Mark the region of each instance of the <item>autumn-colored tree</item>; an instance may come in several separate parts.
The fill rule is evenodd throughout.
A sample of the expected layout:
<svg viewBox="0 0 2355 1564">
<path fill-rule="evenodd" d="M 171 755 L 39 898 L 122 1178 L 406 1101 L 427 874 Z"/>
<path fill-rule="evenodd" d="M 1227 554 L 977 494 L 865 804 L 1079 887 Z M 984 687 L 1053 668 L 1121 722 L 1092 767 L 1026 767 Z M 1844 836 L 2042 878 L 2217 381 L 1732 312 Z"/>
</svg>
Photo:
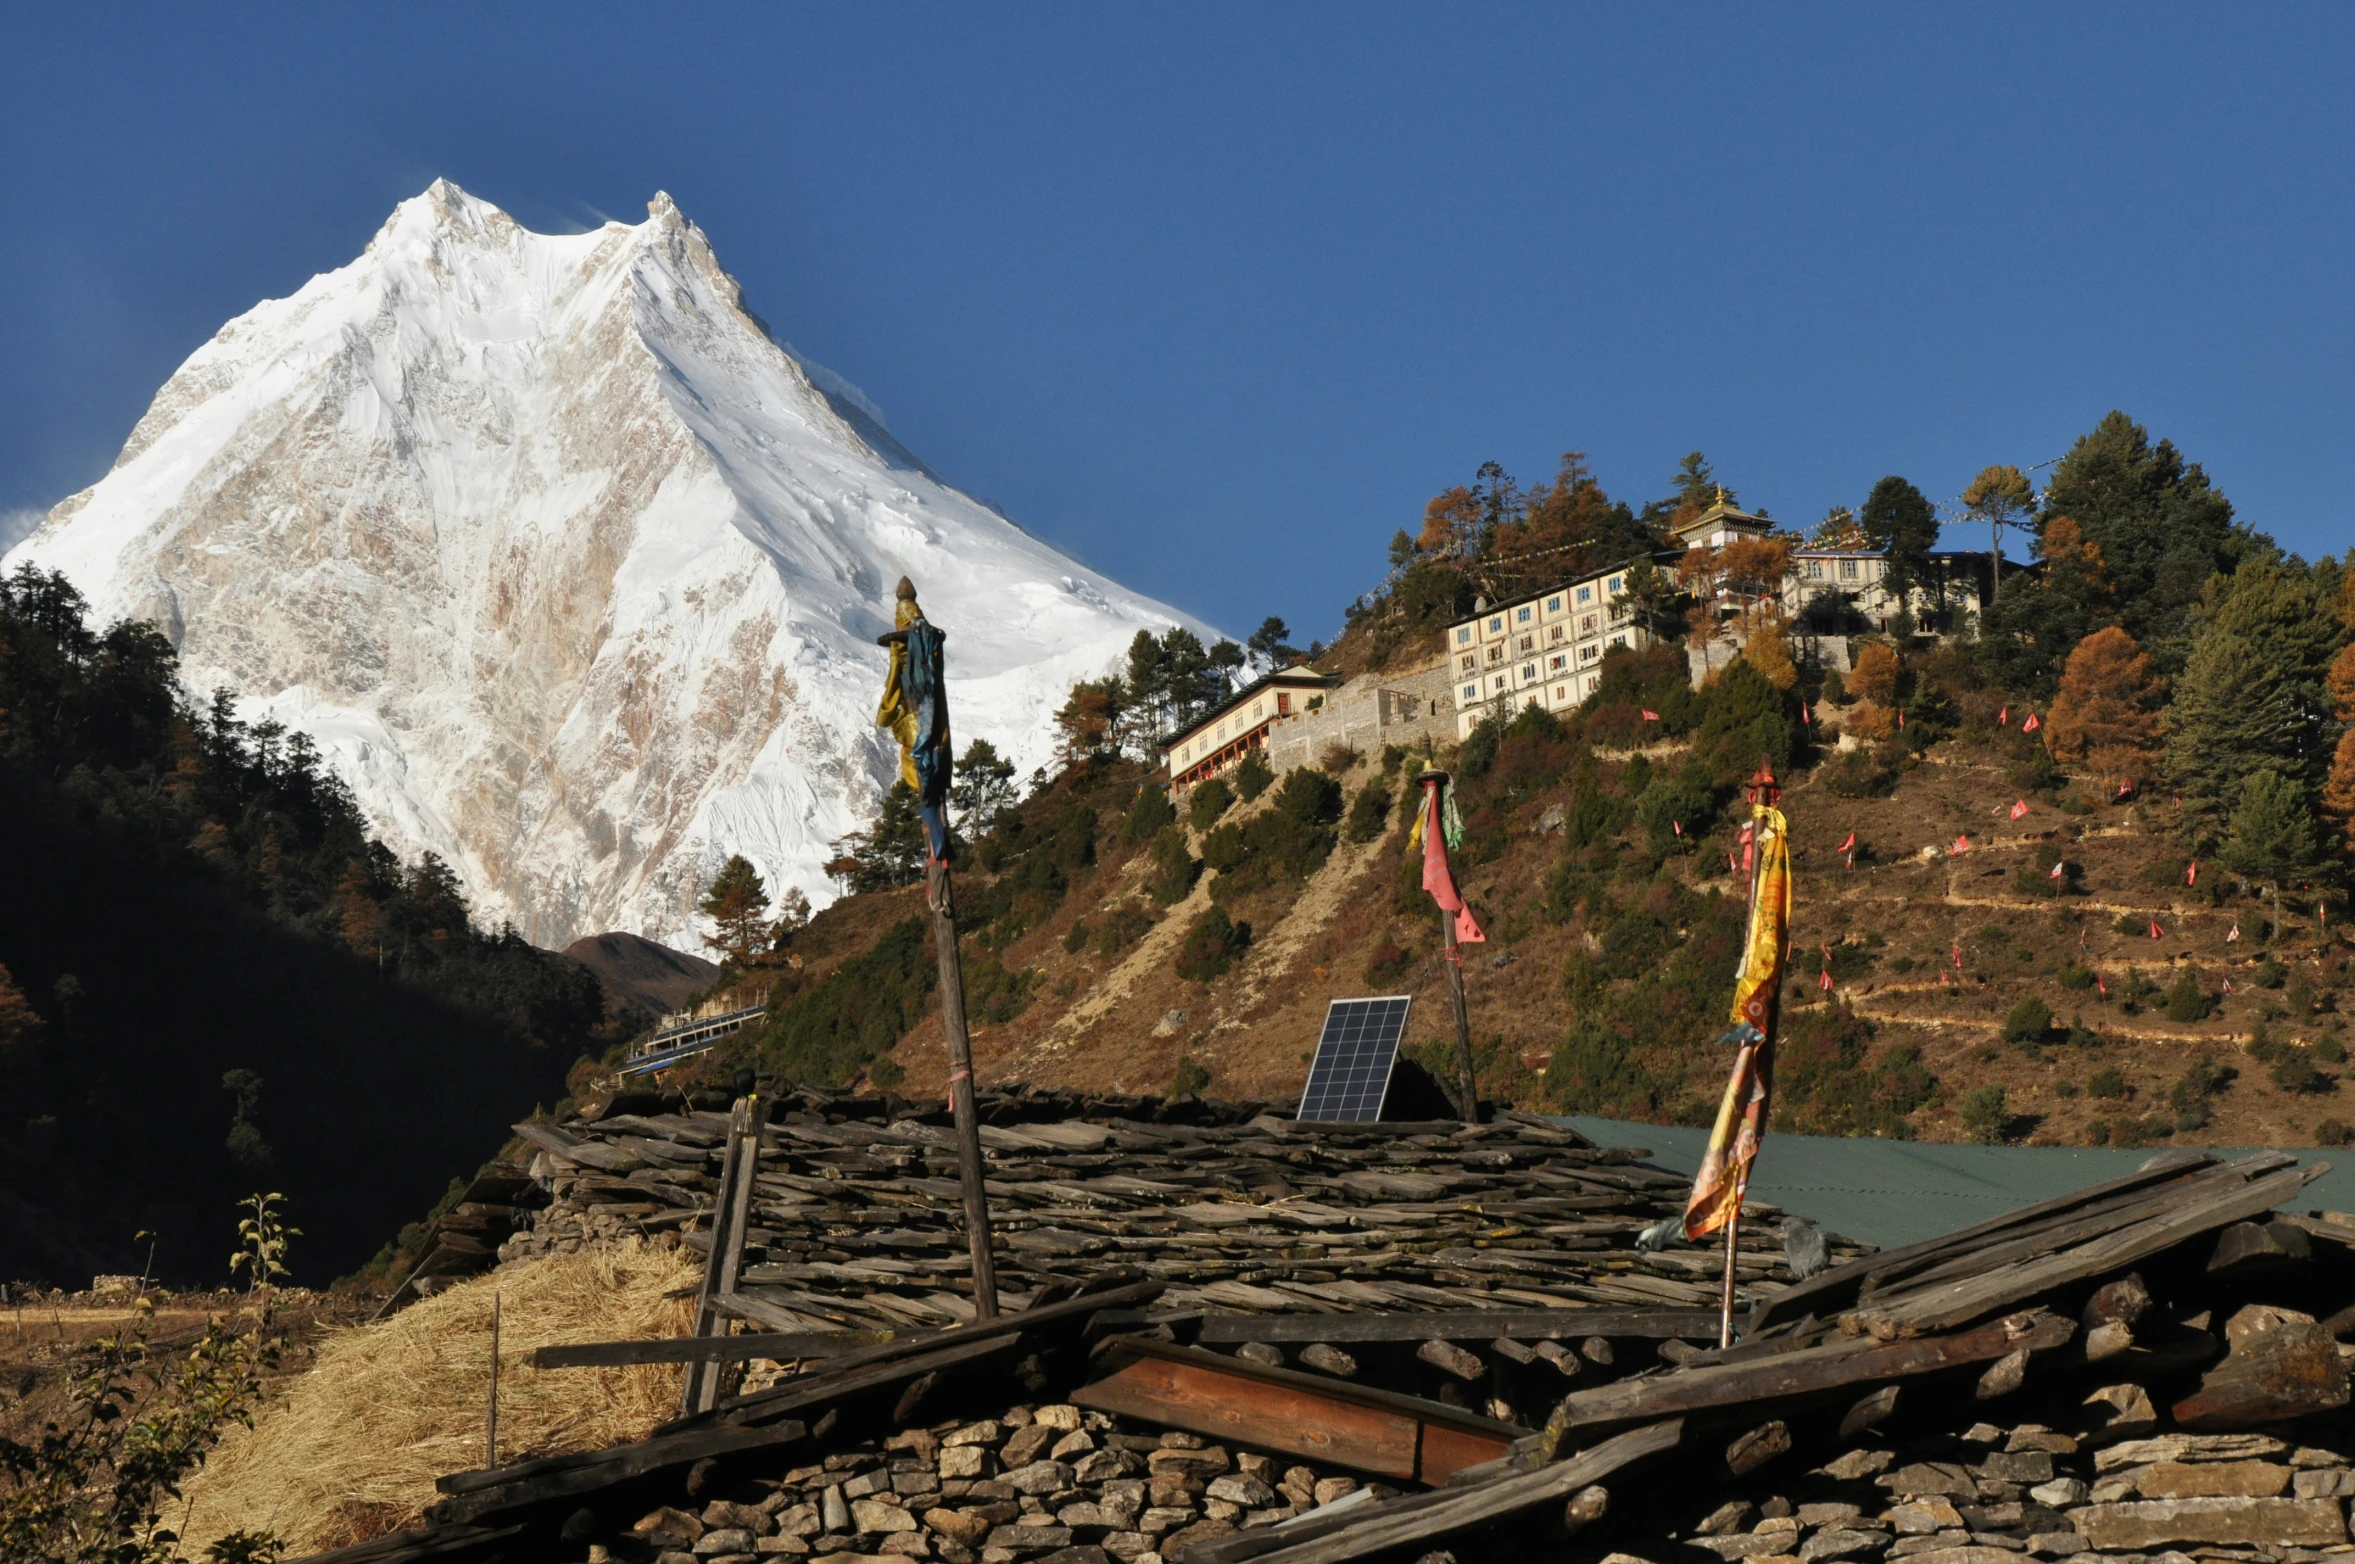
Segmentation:
<svg viewBox="0 0 2355 1564">
<path fill-rule="evenodd" d="M 740 966 L 747 966 L 771 944 L 771 930 L 765 915 L 771 902 L 762 878 L 752 864 L 741 855 L 732 855 L 717 874 L 699 904 L 699 910 L 714 923 L 713 933 L 704 936 L 703 943 Z"/>
<path fill-rule="evenodd" d="M 40 1038 L 43 1022 L 5 966 L 0 966 L 0 1069 L 12 1069 L 28 1061 L 32 1047 Z"/>
<path fill-rule="evenodd" d="M 2062 763 L 2088 766 L 2095 774 L 2112 781 L 2138 780 L 2150 775 L 2159 733 L 2159 712 L 2167 686 L 2152 660 L 2127 631 L 2111 625 L 2081 640 L 2067 659 L 2059 691 L 2045 723 L 2050 751 Z"/>
<path fill-rule="evenodd" d="M 362 957 L 376 957 L 381 954 L 382 906 L 373 894 L 373 882 L 362 859 L 354 857 L 348 863 L 339 881 L 334 900 L 338 930 L 346 945 Z"/>
<path fill-rule="evenodd" d="M 1717 568 L 1719 577 L 1728 587 L 1754 597 L 1779 596 L 1790 567 L 1794 540 L 1787 537 L 1742 537 L 1731 538 L 1718 553 Z"/>
<path fill-rule="evenodd" d="M 1797 687 L 1799 676 L 1791 651 L 1786 627 L 1779 609 L 1768 606 L 1751 615 L 1742 657 L 1778 690 L 1787 692 Z"/>
<path fill-rule="evenodd" d="M 1811 532 L 1808 543 L 1814 548 L 1861 551 L 1870 548 L 1871 544 L 1854 512 L 1847 506 L 1833 506 Z"/>
<path fill-rule="evenodd" d="M 1111 749 L 1116 724 L 1122 713 L 1124 686 L 1116 677 L 1075 683 L 1064 706 L 1056 714 L 1058 760 L 1065 765 L 1076 764 Z"/>
<path fill-rule="evenodd" d="M 1845 683 L 1852 695 L 1880 706 L 1893 704 L 1900 671 L 1900 662 L 1894 650 L 1885 644 L 1874 642 L 1861 647 Z"/>
<path fill-rule="evenodd" d="M 2100 546 L 2088 539 L 2074 519 L 2059 515 L 2046 522 L 2038 545 L 2046 565 L 2043 590 L 2062 594 L 2085 615 L 2106 615 L 2114 609 L 2114 591 Z"/>
<path fill-rule="evenodd" d="M 2355 856 L 2355 726 L 2351 726 L 2339 739 L 2320 800 L 2322 812 L 2331 830 L 2333 842 L 2341 853 Z"/>
<path fill-rule="evenodd" d="M 2034 507 L 2034 490 L 2023 473 L 2016 466 L 1997 464 L 1985 467 L 1965 490 L 1961 500 L 1971 516 L 1990 525 L 1991 551 L 2000 560 L 2002 527 L 2021 525 Z M 2001 597 L 2001 572 L 1999 564 L 1992 582 L 1994 596 Z"/>
<path fill-rule="evenodd" d="M 2341 722 L 2355 723 L 2355 643 L 2350 643 L 2339 652 L 2326 673 L 2325 688 L 2337 717 Z"/>
</svg>

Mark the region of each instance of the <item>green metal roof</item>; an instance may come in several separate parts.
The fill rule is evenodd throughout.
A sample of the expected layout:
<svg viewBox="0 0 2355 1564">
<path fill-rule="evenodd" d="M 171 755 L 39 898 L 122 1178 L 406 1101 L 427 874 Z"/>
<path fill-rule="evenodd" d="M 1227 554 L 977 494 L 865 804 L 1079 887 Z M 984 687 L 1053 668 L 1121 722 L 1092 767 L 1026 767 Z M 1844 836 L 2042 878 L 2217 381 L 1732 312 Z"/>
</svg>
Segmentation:
<svg viewBox="0 0 2355 1564">
<path fill-rule="evenodd" d="M 2138 1149 L 1985 1146 L 1768 1134 L 1749 1183 L 1749 1198 L 1815 1221 L 1834 1233 L 1885 1248 L 1931 1238 L 2005 1212 L 2128 1173 L 2162 1150 L 2194 1149 L 2171 1142 L 2165 1147 Z M 1559 1119 L 1599 1145 L 1648 1149 L 1656 1166 L 1689 1176 L 1697 1167 L 1709 1135 L 1705 1129 L 1632 1123 L 1587 1116 Z M 2310 1183 L 2294 1203 L 2297 1210 L 2355 1210 L 2355 1153 L 2338 1157 L 2339 1168 Z M 2328 1158 L 2311 1148 L 2287 1148 L 2302 1164 L 2332 1166 Z M 2218 1149 L 2220 1156 L 2244 1155 L 2254 1148 Z"/>
</svg>

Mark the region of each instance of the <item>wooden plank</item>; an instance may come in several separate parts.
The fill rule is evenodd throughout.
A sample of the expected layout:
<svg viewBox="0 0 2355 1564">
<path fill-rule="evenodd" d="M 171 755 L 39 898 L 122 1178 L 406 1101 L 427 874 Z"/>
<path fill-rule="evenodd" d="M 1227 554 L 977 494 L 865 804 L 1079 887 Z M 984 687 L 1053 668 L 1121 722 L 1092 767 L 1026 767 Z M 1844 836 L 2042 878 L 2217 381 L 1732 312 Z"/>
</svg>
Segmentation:
<svg viewBox="0 0 2355 1564">
<path fill-rule="evenodd" d="M 1927 1257 L 1964 1249 L 1989 1236 L 2080 1207 L 2087 1202 L 2165 1182 L 2216 1161 L 2205 1153 L 2161 1153 L 2148 1168 L 2062 1196 L 2025 1206 L 1940 1237 L 1850 1260 L 1799 1284 L 1762 1299 L 1753 1309 L 1741 1334 L 1747 1338 L 1772 1324 L 1811 1312 L 1824 1316 L 1853 1300 L 1866 1277 Z"/>
<path fill-rule="evenodd" d="M 1986 1324 L 1962 1334 L 1884 1343 L 1854 1339 L 1738 1363 L 1706 1364 L 1569 1394 L 1552 1419 L 1566 1433 L 1616 1428 L 1666 1417 L 1740 1411 L 1754 1423 L 1771 1400 L 1814 1396 L 1998 1360 L 2019 1349 L 2041 1351 L 2065 1345 L 2076 1332 L 2074 1323 L 2043 1311 Z"/>
<path fill-rule="evenodd" d="M 1880 1337 L 1952 1328 L 2041 1293 L 2129 1266 L 2191 1237 L 2260 1214 L 2295 1196 L 2309 1181 L 2328 1171 L 2328 1163 L 2308 1169 L 2286 1168 L 2259 1179 L 2040 1260 L 2004 1268 L 1992 1274 L 1963 1278 L 1947 1285 L 1856 1310 L 1843 1321 Z"/>
<path fill-rule="evenodd" d="M 713 1209 L 714 1223 L 704 1279 L 698 1297 L 692 1336 L 709 1338 L 722 1332 L 717 1297 L 735 1291 L 748 1224 L 749 1206 L 761 1141 L 755 1114 L 766 1117 L 766 1105 L 755 1095 L 736 1100 L 731 1115 L 719 1191 Z M 682 1413 L 709 1412 L 718 1398 L 721 1371 L 718 1359 L 691 1359 L 682 1392 Z"/>
<path fill-rule="evenodd" d="M 816 1332 L 756 1332 L 728 1337 L 718 1336 L 544 1346 L 531 1353 L 526 1361 L 532 1368 L 547 1369 L 768 1358 L 781 1361 L 835 1356 L 888 1339 L 890 1333 L 849 1331 Z"/>
<path fill-rule="evenodd" d="M 1264 1564 L 1335 1564 L 1394 1551 L 1401 1553 L 1432 1541 L 1498 1523 L 1554 1503 L 1647 1458 L 1673 1450 L 1682 1439 L 1682 1422 L 1672 1419 L 1624 1433 L 1566 1461 L 1533 1471 L 1401 1501 L 1363 1506 L 1336 1518 L 1329 1532 L 1295 1542 L 1280 1529 L 1269 1529 L 1280 1545 L 1265 1551 L 1207 1554 L 1195 1549 L 1188 1559 L 1211 1558 L 1222 1563 L 1256 1557 Z"/>
<path fill-rule="evenodd" d="M 425 1560 L 447 1564 L 504 1553 L 508 1544 L 518 1540 L 524 1529 L 520 1524 L 492 1529 L 460 1524 L 403 1530 L 347 1546 L 307 1556 L 293 1564 L 425 1564 Z"/>
<path fill-rule="evenodd" d="M 1644 1309 L 1614 1310 L 1597 1308 L 1552 1310 L 1466 1310 L 1338 1314 L 1257 1315 L 1215 1312 L 1204 1316 L 1198 1339 L 1204 1342 L 1368 1342 L 1513 1338 L 1518 1339 L 1607 1336 L 1665 1339 L 1714 1333 L 1719 1317 L 1715 1310 Z"/>
<path fill-rule="evenodd" d="M 1072 1403 L 1308 1457 L 1350 1469 L 1410 1480 L 1440 1482 L 1455 1469 L 1495 1458 L 1527 1430 L 1445 1405 L 1140 1337 L 1126 1337 L 1109 1344 L 1113 1373 L 1071 1394 Z M 1433 1427 L 1446 1430 L 1445 1436 L 1430 1441 Z"/>
</svg>

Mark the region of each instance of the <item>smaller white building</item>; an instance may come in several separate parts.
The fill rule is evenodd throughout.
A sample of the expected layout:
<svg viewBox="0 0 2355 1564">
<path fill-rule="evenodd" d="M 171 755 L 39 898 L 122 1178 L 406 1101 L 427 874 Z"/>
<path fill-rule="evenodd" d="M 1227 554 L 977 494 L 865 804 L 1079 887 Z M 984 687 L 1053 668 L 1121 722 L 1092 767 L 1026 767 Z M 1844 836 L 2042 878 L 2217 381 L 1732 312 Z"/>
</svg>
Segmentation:
<svg viewBox="0 0 2355 1564">
<path fill-rule="evenodd" d="M 1602 658 L 1614 647 L 1634 648 L 1649 644 L 1650 636 L 1638 619 L 1627 586 L 1627 565 L 1621 565 L 1479 614 L 1450 626 L 1446 634 L 1457 739 L 1463 739 L 1487 715 L 1533 706 L 1560 712 L 1572 709 L 1598 688 Z"/>
<path fill-rule="evenodd" d="M 1273 672 L 1248 685 L 1192 725 L 1176 733 L 1165 746 L 1165 762 L 1173 789 L 1189 786 L 1239 762 L 1251 750 L 1265 748 L 1271 728 L 1321 704 L 1338 681 L 1304 666 Z"/>
</svg>

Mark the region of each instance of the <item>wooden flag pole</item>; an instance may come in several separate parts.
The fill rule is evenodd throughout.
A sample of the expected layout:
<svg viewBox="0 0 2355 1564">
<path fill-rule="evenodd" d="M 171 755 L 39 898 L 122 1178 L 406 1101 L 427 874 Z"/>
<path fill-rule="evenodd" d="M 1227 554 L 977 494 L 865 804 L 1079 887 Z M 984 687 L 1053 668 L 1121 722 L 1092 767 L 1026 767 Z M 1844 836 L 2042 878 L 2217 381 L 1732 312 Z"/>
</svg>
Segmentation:
<svg viewBox="0 0 2355 1564">
<path fill-rule="evenodd" d="M 977 1320 L 993 1320 L 999 1313 L 990 1224 L 972 1076 L 972 1059 L 953 897 L 945 798 L 928 802 L 926 904 L 932 918 L 941 1000 L 941 1016 L 949 1073 L 947 1085 L 954 1125 Z M 877 719 L 900 739 L 904 764 L 921 768 L 911 749 L 927 732 L 925 716 L 916 709 L 929 689 L 931 731 L 939 744 L 940 785 L 945 787 L 948 733 L 944 669 L 933 668 L 922 685 L 888 687 Z M 921 624 L 936 637 L 940 631 L 923 620 L 913 582 L 903 576 L 895 590 L 897 628 L 878 639 L 878 644 L 894 650 L 890 675 L 896 682 L 914 654 L 910 630 Z M 933 841 L 933 818 L 937 817 L 940 840 Z"/>
<path fill-rule="evenodd" d="M 1441 907 L 1444 964 L 1447 972 L 1457 1047 L 1459 1075 L 1459 1099 L 1463 1121 L 1469 1125 L 1479 1123 L 1476 1075 L 1470 1037 L 1461 953 L 1456 931 L 1455 914 Z M 1427 770 L 1417 779 L 1424 784 L 1427 803 L 1427 830 L 1437 833 L 1443 858 L 1446 850 L 1440 803 L 1440 790 L 1449 779 L 1447 773 Z"/>
<path fill-rule="evenodd" d="M 962 1194 L 978 1320 L 991 1320 L 999 1314 L 987 1199 L 972 1077 L 972 1067 L 950 867 L 944 858 L 934 858 L 928 865 L 927 904 L 932 914 L 941 993 L 941 1014 L 949 1068 L 949 1093 L 957 1142 Z"/>
</svg>

